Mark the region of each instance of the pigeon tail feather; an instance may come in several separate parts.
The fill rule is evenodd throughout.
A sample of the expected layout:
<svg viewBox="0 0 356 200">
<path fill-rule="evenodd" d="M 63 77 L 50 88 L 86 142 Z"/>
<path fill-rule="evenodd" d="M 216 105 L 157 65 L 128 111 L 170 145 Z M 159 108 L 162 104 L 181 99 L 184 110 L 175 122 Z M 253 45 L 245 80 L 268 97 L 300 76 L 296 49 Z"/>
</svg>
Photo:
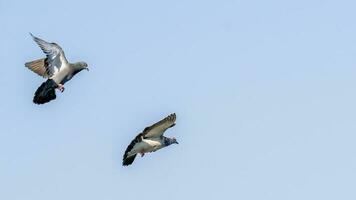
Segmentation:
<svg viewBox="0 0 356 200">
<path fill-rule="evenodd" d="M 33 101 L 36 104 L 43 104 L 55 99 L 56 99 L 55 89 L 58 87 L 57 83 L 51 79 L 48 79 L 46 82 L 42 83 L 40 87 L 36 90 Z"/>
</svg>

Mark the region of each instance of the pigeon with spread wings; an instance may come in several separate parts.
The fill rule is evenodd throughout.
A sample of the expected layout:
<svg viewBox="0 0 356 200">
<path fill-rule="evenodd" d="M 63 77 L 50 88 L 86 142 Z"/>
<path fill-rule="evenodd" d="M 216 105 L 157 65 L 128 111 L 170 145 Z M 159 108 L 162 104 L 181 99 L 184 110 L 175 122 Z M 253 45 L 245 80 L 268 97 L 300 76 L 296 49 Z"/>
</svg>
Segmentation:
<svg viewBox="0 0 356 200">
<path fill-rule="evenodd" d="M 173 113 L 156 123 L 151 126 L 147 127 L 139 134 L 135 138 L 129 145 L 126 150 L 123 157 L 123 166 L 127 166 L 132 164 L 137 154 L 141 154 L 142 157 L 145 153 L 154 152 L 160 149 L 168 146 L 172 144 L 178 144 L 177 140 L 173 137 L 174 138 L 168 138 L 163 135 L 165 131 L 175 125 L 176 118 L 176 114 Z"/>
<path fill-rule="evenodd" d="M 46 58 L 39 59 L 25 63 L 26 67 L 37 74 L 45 78 L 47 78 L 47 82 L 42 83 L 35 93 L 33 101 L 36 104 L 43 104 L 55 99 L 56 98 L 55 89 L 59 89 L 62 93 L 64 90 L 64 84 L 72 78 L 76 74 L 84 69 L 88 70 L 88 66 L 85 62 L 69 63 L 66 58 L 63 50 L 58 44 L 54 43 L 50 43 L 43 40 L 35 36 L 30 33 L 33 39 L 38 45 L 41 49 L 46 55 Z"/>
</svg>

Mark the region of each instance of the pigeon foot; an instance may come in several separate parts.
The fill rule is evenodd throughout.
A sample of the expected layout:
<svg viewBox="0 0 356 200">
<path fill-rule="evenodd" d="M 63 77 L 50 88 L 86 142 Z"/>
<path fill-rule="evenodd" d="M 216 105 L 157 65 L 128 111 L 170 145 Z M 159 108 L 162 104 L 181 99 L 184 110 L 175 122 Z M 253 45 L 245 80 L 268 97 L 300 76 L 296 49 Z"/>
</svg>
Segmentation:
<svg viewBox="0 0 356 200">
<path fill-rule="evenodd" d="M 63 85 L 62 84 L 58 84 L 58 89 L 62 92 L 64 92 L 65 89 Z"/>
</svg>

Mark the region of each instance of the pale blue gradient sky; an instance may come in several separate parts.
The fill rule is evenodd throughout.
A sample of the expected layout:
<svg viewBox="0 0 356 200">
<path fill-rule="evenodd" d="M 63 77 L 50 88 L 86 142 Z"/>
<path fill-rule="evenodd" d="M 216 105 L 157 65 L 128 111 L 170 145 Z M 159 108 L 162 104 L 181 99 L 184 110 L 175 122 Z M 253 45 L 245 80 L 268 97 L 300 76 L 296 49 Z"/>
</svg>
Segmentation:
<svg viewBox="0 0 356 200">
<path fill-rule="evenodd" d="M 0 112 L 0 200 L 65 200 L 172 199 L 214 199 L 275 200 L 356 199 L 356 122 L 356 78 L 356 1 L 306 0 L 293 1 L 271 0 L 210 1 L 196 0 L 166 1 L 162 0 L 136 1 L 38 1 L 0 0 L 0 81 L 1 89 Z M 32 103 L 33 93 L 43 80 L 24 67 L 24 62 L 42 57 L 42 53 L 29 36 L 29 31 L 44 39 L 61 45 L 70 61 L 88 61 L 91 71 L 81 73 L 66 85 L 66 91 L 49 104 L 38 106 Z M 177 126 L 167 132 L 167 136 L 176 136 L 180 144 L 137 159 L 131 167 L 121 167 L 122 154 L 132 138 L 146 126 L 172 112 L 178 113 Z"/>
</svg>

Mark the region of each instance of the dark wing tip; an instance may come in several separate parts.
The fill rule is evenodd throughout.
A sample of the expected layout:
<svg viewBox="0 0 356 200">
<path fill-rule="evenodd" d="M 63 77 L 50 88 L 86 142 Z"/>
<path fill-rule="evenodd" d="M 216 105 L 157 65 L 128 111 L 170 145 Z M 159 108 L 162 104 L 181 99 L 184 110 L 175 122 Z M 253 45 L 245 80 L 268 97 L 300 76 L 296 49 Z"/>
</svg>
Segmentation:
<svg viewBox="0 0 356 200">
<path fill-rule="evenodd" d="M 141 142 L 143 135 L 142 133 L 141 133 L 137 135 L 134 140 L 131 141 L 131 142 L 126 149 L 123 157 L 123 166 L 126 166 L 132 164 L 136 156 L 137 155 L 135 155 L 128 157 L 127 158 L 128 153 L 132 150 L 136 143 Z"/>
<path fill-rule="evenodd" d="M 173 121 L 173 123 L 176 119 L 176 115 L 177 114 L 173 113 L 169 115 L 166 119 L 170 121 Z"/>
<path fill-rule="evenodd" d="M 35 41 L 39 39 L 39 38 L 35 36 L 30 32 L 29 33 L 33 40 L 35 40 Z"/>
<path fill-rule="evenodd" d="M 137 155 L 133 155 L 133 156 L 126 158 L 123 159 L 123 164 L 121 165 L 125 166 L 128 166 L 132 164 L 136 156 Z"/>
</svg>

